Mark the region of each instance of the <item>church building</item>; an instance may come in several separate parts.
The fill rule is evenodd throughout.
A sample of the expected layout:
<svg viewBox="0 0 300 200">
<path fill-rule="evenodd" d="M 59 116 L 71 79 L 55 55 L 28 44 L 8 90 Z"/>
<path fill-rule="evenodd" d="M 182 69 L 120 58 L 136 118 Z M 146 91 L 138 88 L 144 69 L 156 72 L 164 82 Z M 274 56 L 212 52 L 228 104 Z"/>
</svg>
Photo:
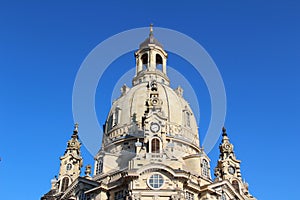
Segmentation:
<svg viewBox="0 0 300 200">
<path fill-rule="evenodd" d="M 59 174 L 51 182 L 51 190 L 42 196 L 40 200 L 256 200 L 249 192 L 247 183 L 243 181 L 240 166 L 240 160 L 237 159 L 225 128 L 222 129 L 222 141 L 219 147 L 220 151 L 219 159 L 214 170 L 214 178 L 211 174 L 211 164 L 209 158 L 200 144 L 196 119 L 188 103 L 183 97 L 183 89 L 179 87 L 175 89 L 170 87 L 170 81 L 167 75 L 167 61 L 168 55 L 159 41 L 154 37 L 151 25 L 149 37 L 139 45 L 139 49 L 135 52 L 136 72 L 132 80 L 132 87 L 122 86 L 121 95 L 113 104 L 104 125 L 102 144 L 95 158 L 95 163 L 93 169 L 89 164 L 85 168 L 85 176 L 80 176 L 83 165 L 83 159 L 80 152 L 81 144 L 78 137 L 78 125 L 76 124 L 71 138 L 68 142 L 64 155 L 60 157 L 60 163 Z"/>
</svg>

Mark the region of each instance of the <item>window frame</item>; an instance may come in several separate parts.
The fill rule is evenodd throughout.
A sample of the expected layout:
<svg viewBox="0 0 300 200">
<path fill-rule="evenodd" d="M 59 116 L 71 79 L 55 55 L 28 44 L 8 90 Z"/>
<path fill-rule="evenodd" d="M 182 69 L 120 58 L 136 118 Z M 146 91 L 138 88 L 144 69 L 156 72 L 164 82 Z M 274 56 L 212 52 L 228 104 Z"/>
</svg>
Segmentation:
<svg viewBox="0 0 300 200">
<path fill-rule="evenodd" d="M 147 180 L 147 183 L 150 188 L 154 190 L 158 190 L 162 188 L 165 182 L 165 180 L 163 176 L 161 174 L 157 173 L 152 173 L 154 174 L 151 174 Z"/>
<path fill-rule="evenodd" d="M 69 178 L 68 177 L 64 177 L 61 181 L 61 191 L 64 192 L 66 191 L 69 185 Z"/>
<path fill-rule="evenodd" d="M 194 200 L 194 193 L 187 191 L 185 193 L 185 199 L 188 200 Z"/>
<path fill-rule="evenodd" d="M 209 168 L 208 161 L 206 159 L 202 159 L 201 164 L 202 171 L 202 175 L 206 177 L 209 177 Z"/>
<path fill-rule="evenodd" d="M 101 174 L 103 171 L 103 161 L 101 158 L 97 160 L 96 169 L 96 175 Z"/>
</svg>

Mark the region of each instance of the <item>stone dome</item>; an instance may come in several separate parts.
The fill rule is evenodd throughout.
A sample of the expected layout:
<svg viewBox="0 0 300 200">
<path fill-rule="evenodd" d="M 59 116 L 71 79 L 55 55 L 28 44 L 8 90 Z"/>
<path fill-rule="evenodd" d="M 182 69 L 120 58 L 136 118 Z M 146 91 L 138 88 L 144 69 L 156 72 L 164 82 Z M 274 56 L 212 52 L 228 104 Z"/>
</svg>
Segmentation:
<svg viewBox="0 0 300 200">
<path fill-rule="evenodd" d="M 136 64 L 136 73 L 132 80 L 132 87 L 130 88 L 125 85 L 121 88 L 121 94 L 119 98 L 114 101 L 104 126 L 103 145 L 103 150 L 116 155 L 123 151 L 135 153 L 145 151 L 146 154 L 163 154 L 168 152 L 178 159 L 182 159 L 186 156 L 198 154 L 200 151 L 199 142 L 198 129 L 195 117 L 188 103 L 183 97 L 183 89 L 179 87 L 173 90 L 170 86 L 170 81 L 167 75 L 166 64 L 168 55 L 157 40 L 153 36 L 152 29 L 150 29 L 149 37 L 141 44 L 139 49 L 135 52 Z"/>
<path fill-rule="evenodd" d="M 159 99 L 161 100 L 161 115 L 167 119 L 166 126 L 166 134 L 171 136 L 172 135 L 192 143 L 199 146 L 198 127 L 193 113 L 187 101 L 182 96 L 182 90 L 180 87 L 174 90 L 169 86 L 159 82 L 157 82 L 157 91 L 159 95 Z M 113 104 L 109 113 L 107 121 L 109 123 L 106 130 L 108 134 L 118 135 L 120 134 L 114 134 L 115 131 L 125 134 L 135 120 L 138 127 L 141 131 L 143 129 L 142 120 L 147 110 L 147 101 L 149 97 L 150 90 L 149 85 L 152 83 L 147 81 L 134 86 L 131 89 L 124 85 L 122 88 L 122 94 Z"/>
</svg>

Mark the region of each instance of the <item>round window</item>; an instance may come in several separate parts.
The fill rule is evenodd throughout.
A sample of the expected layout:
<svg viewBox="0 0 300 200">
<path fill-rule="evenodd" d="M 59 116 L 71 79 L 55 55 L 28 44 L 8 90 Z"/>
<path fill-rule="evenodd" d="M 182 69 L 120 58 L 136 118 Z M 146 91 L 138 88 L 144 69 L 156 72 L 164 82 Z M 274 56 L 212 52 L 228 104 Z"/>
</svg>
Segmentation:
<svg viewBox="0 0 300 200">
<path fill-rule="evenodd" d="M 148 183 L 149 187 L 154 188 L 152 189 L 157 189 L 161 188 L 164 182 L 164 181 L 163 177 L 159 174 L 154 174 L 150 176 L 148 180 Z"/>
</svg>

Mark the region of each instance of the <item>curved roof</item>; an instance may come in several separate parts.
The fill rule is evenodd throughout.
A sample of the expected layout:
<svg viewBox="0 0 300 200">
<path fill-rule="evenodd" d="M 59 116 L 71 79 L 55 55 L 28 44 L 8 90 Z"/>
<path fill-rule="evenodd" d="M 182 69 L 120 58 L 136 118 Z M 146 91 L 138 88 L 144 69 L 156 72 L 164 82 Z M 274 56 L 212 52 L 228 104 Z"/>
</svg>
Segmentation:
<svg viewBox="0 0 300 200">
<path fill-rule="evenodd" d="M 149 46 L 149 44 L 153 44 L 162 48 L 163 48 L 163 45 L 155 38 L 154 37 L 152 33 L 150 33 L 149 37 L 144 40 L 140 45 L 139 48 L 141 49 L 145 48 Z"/>
<path fill-rule="evenodd" d="M 167 118 L 168 130 L 168 134 L 176 136 L 176 135 L 180 135 L 181 138 L 186 141 L 187 140 L 199 144 L 198 129 L 197 125 L 196 120 L 190 107 L 188 103 L 182 96 L 178 94 L 170 87 L 162 83 L 157 83 L 157 89 L 159 96 L 159 98 L 162 102 L 161 108 L 163 115 Z M 116 128 L 126 126 L 131 124 L 133 115 L 134 115 L 138 123 L 142 124 L 142 119 L 147 109 L 146 101 L 149 99 L 149 95 L 148 82 L 143 82 L 129 89 L 129 91 L 114 102 L 109 113 L 108 118 L 118 109 L 121 111 L 118 116 L 119 120 Z M 189 126 L 186 125 L 185 112 L 189 112 Z"/>
</svg>

